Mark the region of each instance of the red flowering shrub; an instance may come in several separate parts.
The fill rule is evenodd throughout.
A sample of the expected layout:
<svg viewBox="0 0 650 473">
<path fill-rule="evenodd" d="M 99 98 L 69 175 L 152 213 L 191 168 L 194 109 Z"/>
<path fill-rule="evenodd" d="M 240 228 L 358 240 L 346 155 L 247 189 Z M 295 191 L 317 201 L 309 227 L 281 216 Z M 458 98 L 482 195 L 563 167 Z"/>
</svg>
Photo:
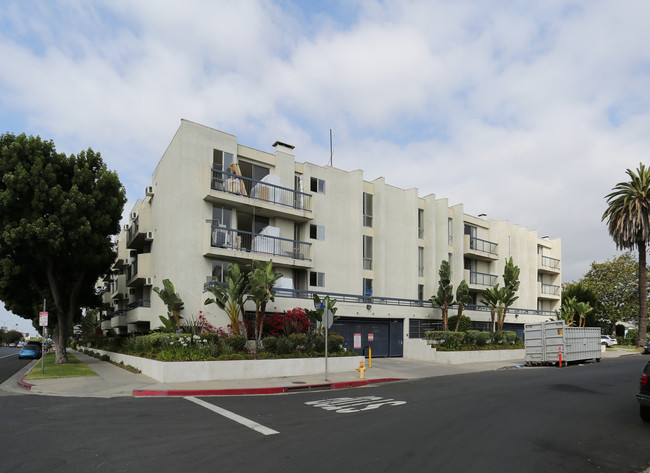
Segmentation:
<svg viewBox="0 0 650 473">
<path fill-rule="evenodd" d="M 310 322 L 305 310 L 301 308 L 295 308 L 282 314 L 277 313 L 267 316 L 264 323 L 265 330 L 268 335 L 276 337 L 281 336 L 288 336 L 295 333 L 307 333 L 310 327 Z"/>
</svg>

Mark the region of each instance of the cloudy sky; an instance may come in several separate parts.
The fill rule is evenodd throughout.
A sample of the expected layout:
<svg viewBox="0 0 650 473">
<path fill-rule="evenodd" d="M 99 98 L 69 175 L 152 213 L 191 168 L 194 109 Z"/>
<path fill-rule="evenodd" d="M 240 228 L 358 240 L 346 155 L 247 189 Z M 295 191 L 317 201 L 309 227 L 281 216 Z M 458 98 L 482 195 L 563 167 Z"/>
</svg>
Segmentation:
<svg viewBox="0 0 650 473">
<path fill-rule="evenodd" d="M 592 261 L 601 261 L 617 254 L 602 218 L 606 195 L 616 183 L 627 179 L 624 171 L 650 159 L 650 27 L 650 3 L 645 0 L 538 1 L 332 0 L 321 1 L 221 0 L 3 0 L 0 12 L 0 132 L 27 133 L 54 140 L 59 151 L 73 154 L 92 146 L 120 176 L 131 204 L 142 195 L 156 165 L 183 117 L 234 134 L 241 143 L 270 152 L 276 139 L 295 145 L 296 160 L 325 165 L 329 160 L 329 129 L 334 131 L 334 166 L 347 170 L 363 169 L 367 181 L 385 175 L 389 184 L 449 199 L 450 205 L 464 203 L 466 213 L 507 220 L 563 241 L 563 279 L 568 282 L 584 275 Z M 0 322 L 10 322 L 11 316 L 0 309 Z"/>
</svg>

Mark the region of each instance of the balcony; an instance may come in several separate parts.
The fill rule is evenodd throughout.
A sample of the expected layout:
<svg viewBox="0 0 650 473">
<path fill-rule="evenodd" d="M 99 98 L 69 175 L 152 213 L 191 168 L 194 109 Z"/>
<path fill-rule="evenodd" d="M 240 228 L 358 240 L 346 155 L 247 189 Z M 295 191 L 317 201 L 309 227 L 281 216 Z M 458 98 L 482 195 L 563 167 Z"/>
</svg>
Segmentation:
<svg viewBox="0 0 650 473">
<path fill-rule="evenodd" d="M 255 259 L 265 261 L 273 259 L 274 264 L 295 267 L 308 268 L 312 266 L 310 255 L 311 249 L 311 243 L 288 239 L 269 234 L 272 229 L 278 231 L 273 227 L 267 227 L 263 230 L 269 233 L 253 233 L 210 224 L 209 241 L 203 256 L 214 257 L 226 257 L 248 261 Z"/>
<path fill-rule="evenodd" d="M 465 256 L 470 256 L 477 259 L 488 261 L 494 261 L 498 259 L 498 244 L 496 243 L 481 239 L 465 234 L 464 237 L 464 250 Z"/>
<path fill-rule="evenodd" d="M 540 254 L 538 257 L 538 271 L 540 272 L 552 274 L 559 274 L 561 271 L 560 260 L 558 259 L 547 257 Z"/>
<path fill-rule="evenodd" d="M 151 311 L 151 301 L 148 299 L 139 299 L 128 304 L 127 309 L 127 314 L 126 321 L 128 324 L 146 321 L 147 323 L 150 319 Z"/>
<path fill-rule="evenodd" d="M 497 283 L 498 277 L 497 275 L 467 270 L 464 270 L 465 279 L 468 283 L 469 288 L 475 290 L 483 290 L 489 287 L 493 287 Z"/>
<path fill-rule="evenodd" d="M 110 284 L 110 296 L 113 300 L 126 298 L 126 276 L 123 274 L 114 274 L 112 280 Z"/>
<path fill-rule="evenodd" d="M 257 215 L 269 217 L 279 217 L 288 218 L 295 221 L 305 222 L 312 219 L 311 204 L 311 195 L 281 186 L 271 181 L 279 181 L 279 177 L 272 175 L 266 176 L 267 181 L 259 181 L 230 173 L 212 169 L 211 189 L 209 194 L 204 199 L 211 202 L 223 204 L 225 203 L 235 208 L 247 210 L 254 206 Z"/>
<path fill-rule="evenodd" d="M 151 206 L 143 206 L 138 214 L 132 215 L 132 222 L 128 228 L 126 238 L 126 245 L 128 249 L 142 249 L 145 243 L 153 240 L 153 230 L 151 212 Z"/>
<path fill-rule="evenodd" d="M 127 322 L 126 321 L 126 310 L 119 310 L 109 314 L 110 318 L 110 324 L 111 328 L 114 328 L 126 326 Z"/>
<path fill-rule="evenodd" d="M 151 253 L 142 253 L 137 255 L 128 268 L 126 272 L 126 285 L 130 287 L 146 285 L 151 285 L 152 270 L 151 269 Z"/>
<path fill-rule="evenodd" d="M 542 283 L 538 283 L 538 297 L 541 299 L 555 300 L 559 300 L 561 296 L 561 288 L 560 286 Z"/>
</svg>

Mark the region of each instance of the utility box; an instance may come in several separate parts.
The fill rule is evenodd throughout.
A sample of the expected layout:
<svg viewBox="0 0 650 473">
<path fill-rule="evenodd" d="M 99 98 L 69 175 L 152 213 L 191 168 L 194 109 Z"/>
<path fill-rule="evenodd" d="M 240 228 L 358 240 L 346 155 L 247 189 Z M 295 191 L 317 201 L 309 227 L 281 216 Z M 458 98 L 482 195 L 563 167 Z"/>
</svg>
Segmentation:
<svg viewBox="0 0 650 473">
<path fill-rule="evenodd" d="M 577 327 L 566 327 L 563 321 L 554 321 L 532 324 L 525 324 L 525 361 L 527 365 L 538 364 L 558 364 L 561 351 L 563 363 L 594 359 L 599 362 L 602 355 L 600 337 L 600 328 L 594 327 L 581 328 Z"/>
</svg>

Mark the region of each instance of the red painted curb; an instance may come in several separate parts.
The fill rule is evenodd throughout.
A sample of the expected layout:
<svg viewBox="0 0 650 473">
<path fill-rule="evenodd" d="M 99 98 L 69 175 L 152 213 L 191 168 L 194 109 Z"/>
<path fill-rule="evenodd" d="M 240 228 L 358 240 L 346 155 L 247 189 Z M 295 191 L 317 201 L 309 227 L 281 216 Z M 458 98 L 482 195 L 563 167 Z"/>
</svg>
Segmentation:
<svg viewBox="0 0 650 473">
<path fill-rule="evenodd" d="M 320 389 L 344 389 L 384 382 L 398 381 L 405 380 L 405 378 L 382 378 L 378 379 L 368 379 L 353 381 L 318 384 L 259 388 L 218 389 L 198 389 L 194 390 L 190 389 L 178 390 L 133 390 L 133 397 L 174 397 L 197 396 L 223 396 L 246 395 L 255 395 L 274 394 L 313 390 Z"/>
<path fill-rule="evenodd" d="M 21 377 L 17 382 L 18 387 L 19 387 L 26 390 L 31 390 L 33 384 L 27 383 L 24 379 L 27 375 L 27 373 Z"/>
</svg>

